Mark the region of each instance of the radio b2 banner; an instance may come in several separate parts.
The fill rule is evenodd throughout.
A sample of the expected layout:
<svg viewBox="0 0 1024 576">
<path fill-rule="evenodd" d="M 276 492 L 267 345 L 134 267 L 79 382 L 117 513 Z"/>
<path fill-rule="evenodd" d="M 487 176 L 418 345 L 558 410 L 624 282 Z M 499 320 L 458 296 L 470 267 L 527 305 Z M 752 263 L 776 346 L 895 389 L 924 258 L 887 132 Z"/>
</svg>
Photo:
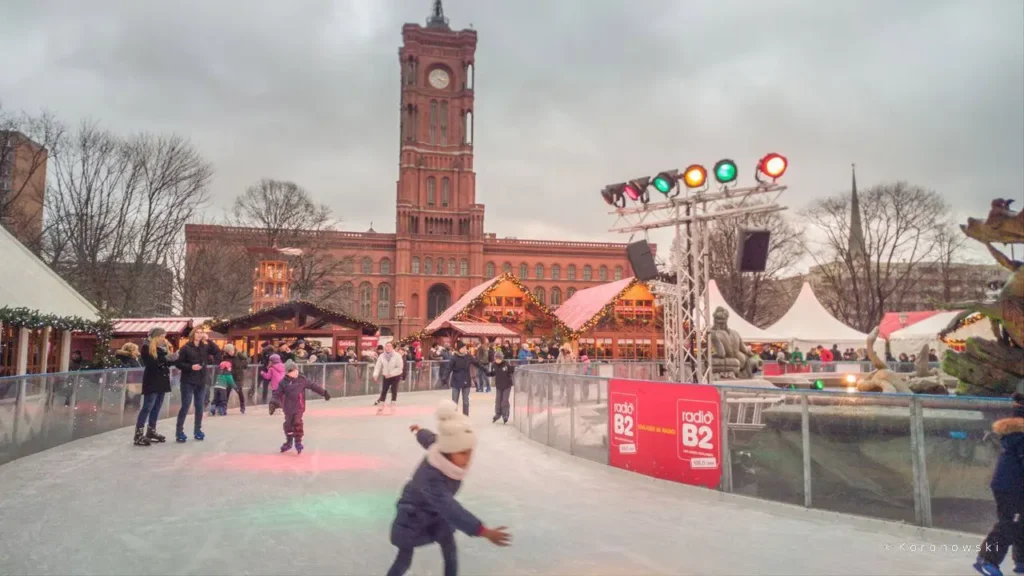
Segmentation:
<svg viewBox="0 0 1024 576">
<path fill-rule="evenodd" d="M 689 384 L 669 384 L 658 382 L 611 379 L 609 383 L 609 465 L 654 477 L 688 484 L 716 488 L 719 484 L 722 472 L 721 433 L 721 409 L 719 392 L 715 387 Z"/>
</svg>

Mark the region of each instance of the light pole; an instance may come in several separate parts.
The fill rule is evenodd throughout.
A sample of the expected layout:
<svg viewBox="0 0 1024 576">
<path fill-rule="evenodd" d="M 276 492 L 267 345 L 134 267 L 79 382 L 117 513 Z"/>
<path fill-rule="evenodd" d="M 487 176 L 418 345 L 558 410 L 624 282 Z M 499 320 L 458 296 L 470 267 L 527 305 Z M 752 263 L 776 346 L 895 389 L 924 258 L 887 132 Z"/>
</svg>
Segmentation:
<svg viewBox="0 0 1024 576">
<path fill-rule="evenodd" d="M 395 316 L 398 323 L 398 340 L 400 341 L 402 338 L 402 322 L 405 316 L 406 304 L 402 301 L 398 301 L 395 305 Z"/>
</svg>

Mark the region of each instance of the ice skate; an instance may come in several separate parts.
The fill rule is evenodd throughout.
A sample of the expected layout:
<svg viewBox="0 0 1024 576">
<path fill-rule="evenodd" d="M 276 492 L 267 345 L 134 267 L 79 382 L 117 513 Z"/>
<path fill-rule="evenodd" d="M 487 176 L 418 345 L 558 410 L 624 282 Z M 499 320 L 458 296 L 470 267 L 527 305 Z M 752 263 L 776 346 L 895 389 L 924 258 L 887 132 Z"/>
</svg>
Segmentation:
<svg viewBox="0 0 1024 576">
<path fill-rule="evenodd" d="M 1003 576 L 1002 570 L 998 566 L 986 561 L 985 559 L 979 556 L 973 566 L 975 570 L 984 576 Z"/>
<path fill-rule="evenodd" d="M 508 418 L 503 418 L 503 424 L 507 425 L 508 422 Z"/>
<path fill-rule="evenodd" d="M 301 454 L 304 448 L 303 444 L 302 443 L 297 441 L 296 443 L 295 441 L 295 446 L 297 453 L 297 454 Z"/>
<path fill-rule="evenodd" d="M 499 415 L 495 415 L 492 419 L 492 423 L 496 423 L 500 418 L 500 416 Z"/>
<path fill-rule="evenodd" d="M 210 416 L 216 416 L 217 414 L 217 407 L 214 405 L 210 407 Z"/>
<path fill-rule="evenodd" d="M 293 437 L 288 437 L 285 443 L 281 445 L 280 450 L 281 453 L 284 453 L 292 449 L 293 444 Z"/>
<path fill-rule="evenodd" d="M 194 436 L 195 440 L 200 441 L 204 440 L 205 438 L 205 434 L 201 431 L 195 431 Z"/>
<path fill-rule="evenodd" d="M 226 408 L 227 407 L 223 406 L 219 408 L 219 414 L 222 416 L 226 416 Z"/>
<path fill-rule="evenodd" d="M 163 443 L 166 441 L 166 437 L 157 433 L 155 427 L 148 427 L 146 433 L 146 438 L 150 440 L 153 443 Z"/>
<path fill-rule="evenodd" d="M 146 436 L 143 431 L 143 428 L 139 427 L 135 429 L 133 444 L 136 446 L 150 446 L 151 444 L 150 440 Z"/>
<path fill-rule="evenodd" d="M 245 408 L 246 407 L 242 406 L 240 408 L 240 412 L 243 416 L 245 413 Z"/>
<path fill-rule="evenodd" d="M 175 439 L 177 443 L 186 443 L 188 438 L 183 432 L 180 431 L 176 432 L 176 434 Z"/>
</svg>

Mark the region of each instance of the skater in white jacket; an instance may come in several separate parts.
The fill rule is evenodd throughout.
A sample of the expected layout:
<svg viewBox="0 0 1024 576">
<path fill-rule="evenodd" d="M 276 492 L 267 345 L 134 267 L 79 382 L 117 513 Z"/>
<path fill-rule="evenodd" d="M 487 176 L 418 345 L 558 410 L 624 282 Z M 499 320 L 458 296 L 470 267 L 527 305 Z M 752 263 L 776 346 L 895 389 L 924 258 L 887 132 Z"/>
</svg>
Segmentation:
<svg viewBox="0 0 1024 576">
<path fill-rule="evenodd" d="M 383 376 L 380 398 L 374 403 L 378 408 L 377 414 L 383 413 L 386 396 L 390 388 L 391 396 L 390 412 L 394 413 L 398 389 L 404 368 L 403 356 L 395 351 L 392 342 L 384 344 L 384 352 L 378 356 L 373 373 L 374 381 Z"/>
</svg>

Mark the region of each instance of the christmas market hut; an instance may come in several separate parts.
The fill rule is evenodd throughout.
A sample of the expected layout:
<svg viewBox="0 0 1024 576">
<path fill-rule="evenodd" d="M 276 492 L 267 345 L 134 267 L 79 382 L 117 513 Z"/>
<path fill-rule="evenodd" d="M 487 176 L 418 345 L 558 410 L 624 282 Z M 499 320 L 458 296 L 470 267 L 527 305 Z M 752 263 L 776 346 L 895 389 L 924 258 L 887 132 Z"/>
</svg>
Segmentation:
<svg viewBox="0 0 1024 576">
<path fill-rule="evenodd" d="M 471 289 L 451 306 L 435 318 L 421 333 L 421 337 L 429 337 L 449 342 L 462 336 L 477 340 L 501 338 L 516 342 L 527 341 L 539 341 L 545 338 L 557 338 L 570 331 L 517 277 L 510 273 L 504 273 Z"/>
<path fill-rule="evenodd" d="M 0 285 L 0 377 L 68 371 L 71 367 L 72 341 L 74 332 L 86 333 L 91 337 L 90 348 L 82 350 L 83 356 L 91 358 L 95 349 L 100 364 L 105 358 L 110 335 L 110 323 L 102 318 L 96 308 L 0 225 L 0 272 L 4 280 Z"/>
<path fill-rule="evenodd" d="M 121 318 L 112 320 L 113 326 L 111 344 L 111 349 L 117 349 L 127 342 L 141 343 L 147 339 L 151 330 L 155 328 L 161 328 L 166 331 L 168 339 L 176 350 L 185 343 L 188 336 L 196 326 L 202 326 L 212 319 L 209 317 L 156 317 L 152 318 Z M 210 338 L 220 345 L 227 340 L 224 336 L 215 332 L 210 332 Z"/>
<path fill-rule="evenodd" d="M 207 321 L 206 328 L 224 335 L 226 341 L 247 352 L 250 356 L 255 355 L 266 341 L 318 340 L 323 346 L 330 346 L 335 355 L 351 345 L 359 350 L 376 346 L 378 326 L 370 322 L 305 301 L 292 301 L 276 306 L 262 309 L 245 316 L 231 319 Z"/>
<path fill-rule="evenodd" d="M 648 360 L 664 357 L 664 346 L 661 316 L 656 309 L 655 298 L 646 284 L 634 278 L 626 278 L 621 280 L 578 291 L 558 308 L 554 315 L 570 330 L 579 356 L 585 355 L 594 360 L 624 359 Z"/>
</svg>

